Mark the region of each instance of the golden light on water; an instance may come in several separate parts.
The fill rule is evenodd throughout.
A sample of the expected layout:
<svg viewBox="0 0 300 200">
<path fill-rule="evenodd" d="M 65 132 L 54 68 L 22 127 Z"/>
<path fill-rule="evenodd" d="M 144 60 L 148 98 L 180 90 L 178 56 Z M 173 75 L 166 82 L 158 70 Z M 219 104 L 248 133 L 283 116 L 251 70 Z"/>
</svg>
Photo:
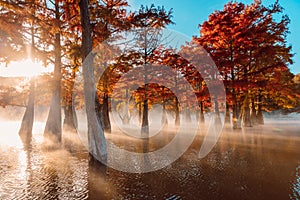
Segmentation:
<svg viewBox="0 0 300 200">
<path fill-rule="evenodd" d="M 54 70 L 50 67 L 44 67 L 42 62 L 33 61 L 30 59 L 26 59 L 24 60 L 18 61 L 14 61 L 10 63 L 9 63 L 7 67 L 1 66 L 0 67 L 0 76 L 13 77 L 31 77 L 39 75 L 43 73 L 48 73 Z"/>
<path fill-rule="evenodd" d="M 21 123 L 18 121 L 0 121 L 0 145 L 4 146 L 20 148 L 20 149 L 23 148 L 23 144 L 18 133 L 20 126 Z M 32 133 L 37 143 L 42 143 L 44 140 L 43 135 L 41 134 L 45 125 L 45 123 L 43 122 L 35 122 L 34 126 L 33 127 L 33 131 Z"/>
<path fill-rule="evenodd" d="M 20 124 L 16 122 L 10 122 L 6 121 L 8 122 L 1 122 L 0 125 L 0 131 L 1 129 L 0 136 L 1 140 L 0 141 L 0 147 L 1 145 L 17 147 L 22 147 L 23 145 L 21 140 L 17 133 L 20 127 Z"/>
</svg>

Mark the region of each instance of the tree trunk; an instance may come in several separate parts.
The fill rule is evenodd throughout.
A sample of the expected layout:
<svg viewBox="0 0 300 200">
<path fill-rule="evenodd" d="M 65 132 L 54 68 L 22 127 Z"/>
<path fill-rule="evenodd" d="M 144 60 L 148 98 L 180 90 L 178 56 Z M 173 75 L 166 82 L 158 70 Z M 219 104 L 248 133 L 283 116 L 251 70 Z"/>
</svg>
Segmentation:
<svg viewBox="0 0 300 200">
<path fill-rule="evenodd" d="M 222 124 L 221 121 L 219 108 L 218 101 L 216 100 L 214 100 L 214 111 L 215 109 L 214 113 L 214 117 L 215 125 L 221 125 Z"/>
<path fill-rule="evenodd" d="M 70 97 L 65 100 L 64 113 L 65 116 L 63 126 L 64 124 L 64 128 L 69 131 L 76 132 L 78 125 L 77 117 L 74 106 L 74 99 L 73 90 L 75 82 L 75 71 L 72 71 L 72 79 L 67 86 L 68 87 L 66 91 L 68 93 L 70 93 L 66 96 Z"/>
<path fill-rule="evenodd" d="M 138 107 L 138 115 L 139 119 L 138 117 L 139 123 L 140 125 L 142 121 L 142 102 L 139 102 Z"/>
<path fill-rule="evenodd" d="M 243 126 L 246 127 L 252 127 L 251 118 L 250 114 L 249 101 L 248 94 L 247 94 L 243 103 L 242 110 L 242 114 L 241 118 L 242 116 Z"/>
<path fill-rule="evenodd" d="M 163 105 L 162 116 L 161 122 L 165 128 L 166 127 L 168 126 L 167 112 L 166 111 L 165 104 L 163 101 Z"/>
<path fill-rule="evenodd" d="M 255 105 L 254 99 L 252 99 L 251 104 L 251 114 L 250 112 L 251 117 L 252 125 L 256 125 L 257 123 L 257 117 Z"/>
<path fill-rule="evenodd" d="M 165 128 L 166 127 L 168 126 L 168 122 L 166 108 L 165 93 L 165 88 L 163 85 L 162 90 L 162 94 L 163 98 L 162 103 L 163 108 L 162 113 L 162 117 L 161 122 Z"/>
<path fill-rule="evenodd" d="M 226 101 L 226 107 L 225 120 L 225 124 L 231 124 L 230 116 L 230 112 L 229 105 Z"/>
<path fill-rule="evenodd" d="M 123 126 L 124 125 L 128 125 L 130 122 L 130 118 L 131 118 L 128 110 L 128 106 L 127 104 L 129 103 L 126 103 L 124 107 L 123 113 L 122 111 L 120 111 L 118 112 L 119 116 L 122 121 Z"/>
<path fill-rule="evenodd" d="M 189 109 L 188 100 L 186 97 L 185 101 L 184 116 L 185 122 L 190 123 L 191 121 L 191 113 Z M 185 90 L 187 91 L 189 89 L 186 85 Z"/>
<path fill-rule="evenodd" d="M 233 91 L 233 100 L 234 104 L 232 108 L 233 111 L 232 116 L 233 129 L 241 129 L 240 111 L 239 105 L 237 101 L 237 97 L 236 96 L 235 91 Z"/>
<path fill-rule="evenodd" d="M 61 141 L 61 134 L 62 130 L 61 123 L 61 112 L 60 93 L 60 87 L 58 91 L 58 89 L 57 84 L 58 86 L 58 81 L 55 81 L 55 88 L 57 88 L 57 90 L 53 91 L 51 100 L 50 109 L 47 120 L 44 132 L 45 135 L 48 136 L 53 139 L 58 139 L 56 140 Z"/>
<path fill-rule="evenodd" d="M 103 85 L 102 84 L 103 90 L 102 103 L 101 108 L 101 113 L 103 121 L 102 122 L 104 126 L 104 129 L 106 133 L 111 133 L 111 124 L 109 114 L 109 103 L 108 86 L 108 73 L 106 70 L 102 75 L 101 80 L 100 80 Z M 104 67 L 105 69 L 107 65 L 105 63 Z M 98 113 L 99 115 L 100 113 L 100 112 Z"/>
<path fill-rule="evenodd" d="M 123 125 L 128 125 L 130 123 L 131 115 L 130 117 L 129 107 L 129 103 L 130 102 L 126 101 L 124 107 L 120 109 L 119 109 L 118 113 Z"/>
<path fill-rule="evenodd" d="M 142 136 L 148 137 L 149 135 L 149 126 L 148 111 L 149 107 L 148 106 L 148 75 L 146 62 L 145 62 L 144 67 L 144 86 L 145 84 L 144 97 L 143 108 L 142 123 L 141 130 Z M 146 59 L 144 60 L 146 61 Z"/>
<path fill-rule="evenodd" d="M 191 111 L 188 109 L 186 109 L 185 114 L 185 118 L 186 122 L 190 123 L 192 121 L 191 116 Z"/>
<path fill-rule="evenodd" d="M 180 126 L 180 116 L 179 107 L 179 103 L 177 97 L 175 97 L 175 124 L 176 126 Z"/>
<path fill-rule="evenodd" d="M 204 108 L 203 101 L 201 101 L 200 104 L 200 121 L 201 123 L 205 123 L 204 112 Z"/>
<path fill-rule="evenodd" d="M 200 110 L 197 109 L 195 112 L 196 121 L 200 121 Z"/>
<path fill-rule="evenodd" d="M 233 114 L 232 118 L 233 126 L 234 129 L 241 129 L 241 125 L 240 112 L 239 104 L 237 103 L 238 104 L 234 105 L 233 110 Z"/>
<path fill-rule="evenodd" d="M 257 118 L 258 124 L 263 125 L 264 124 L 264 120 L 261 108 L 259 106 L 257 114 Z"/>
<path fill-rule="evenodd" d="M 129 125 L 130 121 L 130 117 L 127 115 L 126 115 L 122 118 L 121 118 L 123 126 L 124 125 Z"/>
<path fill-rule="evenodd" d="M 104 125 L 103 120 L 102 109 L 103 111 L 102 107 L 103 103 L 101 106 L 98 95 L 97 94 L 96 92 L 95 94 L 95 110 L 97 119 L 99 123 L 103 130 L 104 130 Z"/>
<path fill-rule="evenodd" d="M 92 40 L 90 19 L 89 8 L 89 0 L 81 0 L 79 3 L 80 9 L 81 25 L 83 30 L 82 33 L 82 55 L 83 65 L 82 67 L 84 83 L 84 98 L 87 117 L 88 129 L 88 137 L 89 151 L 91 156 L 95 158 L 99 161 L 106 163 L 107 159 L 106 141 L 103 128 L 100 123 L 102 123 L 98 119 L 95 110 L 95 96 L 96 92 L 94 74 L 94 70 L 93 55 L 91 54 L 92 50 Z"/>
<path fill-rule="evenodd" d="M 64 123 L 65 129 L 69 131 L 75 131 L 76 133 L 77 125 L 77 118 L 74 106 L 71 104 L 67 104 L 64 108 L 64 115 L 65 113 Z"/>
<path fill-rule="evenodd" d="M 178 98 L 175 95 L 175 126 L 180 126 L 180 111 Z M 178 77 L 176 76 L 179 76 L 177 72 L 175 76 L 174 79 L 175 86 L 174 84 L 174 86 L 176 89 L 177 90 L 178 86 Z M 177 67 L 174 69 L 177 71 Z M 178 92 L 178 91 L 175 91 L 177 92 Z"/>
<path fill-rule="evenodd" d="M 62 128 L 61 109 L 61 49 L 60 36 L 61 38 L 60 32 L 55 33 L 55 38 L 54 51 L 55 55 L 54 76 L 52 92 L 52 96 L 51 100 L 50 109 L 47 120 L 44 132 L 45 135 L 60 142 L 61 140 Z M 56 0 L 55 3 L 55 12 L 57 24 L 60 20 L 60 16 L 59 9 L 58 0 Z"/>
<path fill-rule="evenodd" d="M 30 84 L 30 92 L 28 101 L 24 115 L 22 120 L 21 127 L 19 131 L 19 135 L 26 141 L 30 140 L 30 139 L 32 135 L 32 131 L 34 119 L 34 109 L 35 91 L 35 82 L 34 78 L 32 78 Z"/>
<path fill-rule="evenodd" d="M 126 93 L 125 94 L 126 96 L 126 100 L 124 108 L 124 116 L 122 117 L 122 121 L 123 125 L 128 125 L 130 122 L 131 116 L 129 110 L 129 103 L 130 99 L 129 98 L 128 89 L 126 89 Z"/>
<path fill-rule="evenodd" d="M 258 107 L 257 116 L 257 120 L 258 124 L 262 125 L 264 124 L 264 120 L 262 110 L 262 96 L 263 95 L 259 94 L 258 99 Z"/>
<path fill-rule="evenodd" d="M 148 99 L 145 99 L 143 105 L 142 123 L 142 126 L 141 131 L 143 136 L 147 137 L 149 134 L 149 128 L 148 113 Z"/>
<path fill-rule="evenodd" d="M 107 93 L 104 93 L 103 97 L 102 114 L 103 121 L 104 127 L 105 132 L 110 133 L 111 133 L 111 125 L 109 115 L 109 98 Z"/>
<path fill-rule="evenodd" d="M 34 111 L 35 91 L 35 79 L 33 78 L 31 78 L 30 83 L 30 91 L 28 100 L 26 108 L 22 121 L 21 126 L 19 132 L 19 134 L 21 137 L 25 142 L 26 143 L 30 141 L 32 134 L 33 125 L 34 121 Z M 35 52 L 34 51 L 35 46 L 35 42 L 34 27 L 32 23 L 31 28 L 31 53 Z"/>
</svg>

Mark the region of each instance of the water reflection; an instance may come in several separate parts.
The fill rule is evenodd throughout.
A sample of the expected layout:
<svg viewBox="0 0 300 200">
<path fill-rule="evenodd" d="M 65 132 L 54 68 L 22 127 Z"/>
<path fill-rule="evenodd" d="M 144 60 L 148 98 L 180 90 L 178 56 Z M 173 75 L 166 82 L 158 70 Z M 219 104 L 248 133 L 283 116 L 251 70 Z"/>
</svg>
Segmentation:
<svg viewBox="0 0 300 200">
<path fill-rule="evenodd" d="M 92 159 L 89 160 L 88 183 L 88 193 L 89 199 L 112 199 L 110 189 L 113 186 L 109 186 L 108 182 L 106 178 L 107 171 L 107 167 L 96 160 Z"/>
<path fill-rule="evenodd" d="M 87 181 L 88 171 L 88 165 L 85 161 L 86 159 L 79 158 L 71 155 L 66 149 L 56 145 L 53 145 L 47 141 L 41 140 L 42 135 L 41 132 L 38 133 L 34 132 L 32 139 L 25 138 L 21 138 L 21 145 L 17 145 L 13 147 L 6 148 L 3 144 L 0 148 L 1 161 L 0 162 L 1 171 L 4 175 L 3 179 L 0 183 L 0 188 L 1 199 L 82 199 L 86 199 L 88 195 Z M 13 132 L 9 135 L 17 141 L 18 138 L 17 132 Z M 5 144 L 10 143 L 11 138 L 6 138 Z M 40 127 L 35 127 L 37 131 Z M 3 138 L 1 133 L 1 139 Z"/>
<path fill-rule="evenodd" d="M 64 133 L 62 145 L 57 145 L 43 139 L 42 132 L 42 124 L 37 124 L 31 140 L 22 140 L 18 137 L 16 123 L 9 122 L 11 126 L 0 124 L 1 127 L 13 127 L 10 129 L 0 133 L 0 199 L 198 199 L 299 199 L 300 189 L 300 155 L 299 148 L 300 144 L 299 125 L 292 128 L 284 127 L 279 127 L 275 124 L 262 126 L 240 130 L 233 130 L 229 127 L 225 127 L 220 140 L 212 151 L 203 159 L 198 159 L 199 147 L 203 140 L 206 127 L 201 127 L 201 133 L 197 135 L 189 150 L 175 162 L 168 166 L 156 172 L 131 174 L 118 171 L 106 167 L 101 164 L 89 159 L 88 154 L 77 135 L 72 133 Z M 152 138 L 141 140 L 131 139 L 127 136 L 120 137 L 119 133 L 113 133 L 107 138 L 128 151 L 141 152 L 153 151 L 162 147 L 170 141 L 174 136 L 173 130 L 166 130 Z M 137 165 L 149 165 L 149 159 L 145 156 L 137 161 Z M 290 130 L 284 133 L 271 132 L 280 128 Z M 125 159 L 120 155 L 116 155 L 119 159 Z"/>
</svg>

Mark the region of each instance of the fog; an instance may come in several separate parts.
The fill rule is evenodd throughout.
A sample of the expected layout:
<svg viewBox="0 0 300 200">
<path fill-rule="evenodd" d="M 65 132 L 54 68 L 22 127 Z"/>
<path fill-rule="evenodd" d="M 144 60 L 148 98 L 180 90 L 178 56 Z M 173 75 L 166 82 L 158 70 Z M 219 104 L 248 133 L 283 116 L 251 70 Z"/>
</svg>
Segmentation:
<svg viewBox="0 0 300 200">
<path fill-rule="evenodd" d="M 86 123 L 84 110 L 78 111 L 79 134 L 64 130 L 62 144 L 56 144 L 43 137 L 43 132 L 46 118 L 45 114 L 41 114 L 34 123 L 32 140 L 29 144 L 23 143 L 18 134 L 24 108 L 8 108 L 7 110 L 2 108 L 0 126 L 0 174 L 2 178 L 0 185 L 0 199 L 28 199 L 37 197 L 47 199 L 84 199 L 88 198 L 115 199 L 124 198 L 128 199 L 143 198 L 158 199 L 179 198 L 193 199 L 200 196 L 206 199 L 235 199 L 242 196 L 246 199 L 260 199 L 266 196 L 274 199 L 299 198 L 300 190 L 299 184 L 300 154 L 299 150 L 300 142 L 300 132 L 299 115 L 295 114 L 287 115 L 271 115 L 265 114 L 265 125 L 258 125 L 237 130 L 232 129 L 230 125 L 225 125 L 218 141 L 211 151 L 203 158 L 199 159 L 199 152 L 207 132 L 212 114 L 205 114 L 206 124 L 199 124 L 194 140 L 182 156 L 162 169 L 147 173 L 128 173 L 101 166 L 92 167 L 89 162 L 87 149 L 82 145 L 86 139 Z M 116 115 L 111 114 L 112 128 L 112 134 L 106 134 L 106 140 L 113 142 L 118 148 L 137 153 L 145 153 L 144 139 L 139 138 L 140 128 L 137 116 L 132 118 L 129 125 L 122 125 L 120 118 Z M 149 115 L 150 127 L 150 137 L 146 151 L 153 152 L 161 149 L 171 142 L 178 133 L 179 127 L 175 127 L 173 115 L 167 114 L 168 126 L 161 122 L 161 107 L 158 106 L 151 110 Z M 181 124 L 186 135 L 190 135 L 189 126 L 196 122 L 196 116 L 192 113 L 191 122 L 185 122 L 185 116 L 181 115 Z M 113 154 L 129 169 L 131 166 L 123 155 Z M 142 165 L 148 164 L 149 160 L 133 160 L 137 170 Z M 185 142 L 184 137 L 174 146 L 178 148 Z M 165 161 L 157 158 L 157 163 Z"/>
</svg>

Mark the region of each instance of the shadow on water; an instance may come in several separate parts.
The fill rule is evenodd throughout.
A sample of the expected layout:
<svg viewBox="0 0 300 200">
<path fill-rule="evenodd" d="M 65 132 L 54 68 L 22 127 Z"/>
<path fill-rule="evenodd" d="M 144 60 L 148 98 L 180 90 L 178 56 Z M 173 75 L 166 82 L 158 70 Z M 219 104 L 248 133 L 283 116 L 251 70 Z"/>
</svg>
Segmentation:
<svg viewBox="0 0 300 200">
<path fill-rule="evenodd" d="M 107 167 L 89 155 L 88 151 L 85 148 L 77 133 L 69 130 L 65 132 L 63 139 L 63 146 L 65 150 L 73 156 L 86 163 L 87 167 L 86 176 L 87 180 L 86 194 L 89 199 L 110 199 L 114 198 L 110 195 L 110 188 L 106 178 L 107 171 Z"/>
<path fill-rule="evenodd" d="M 110 199 L 114 198 L 110 195 L 110 188 L 107 183 L 106 176 L 107 171 L 107 167 L 98 161 L 90 157 L 88 164 L 89 168 L 88 173 L 88 195 L 89 199 Z"/>
</svg>

